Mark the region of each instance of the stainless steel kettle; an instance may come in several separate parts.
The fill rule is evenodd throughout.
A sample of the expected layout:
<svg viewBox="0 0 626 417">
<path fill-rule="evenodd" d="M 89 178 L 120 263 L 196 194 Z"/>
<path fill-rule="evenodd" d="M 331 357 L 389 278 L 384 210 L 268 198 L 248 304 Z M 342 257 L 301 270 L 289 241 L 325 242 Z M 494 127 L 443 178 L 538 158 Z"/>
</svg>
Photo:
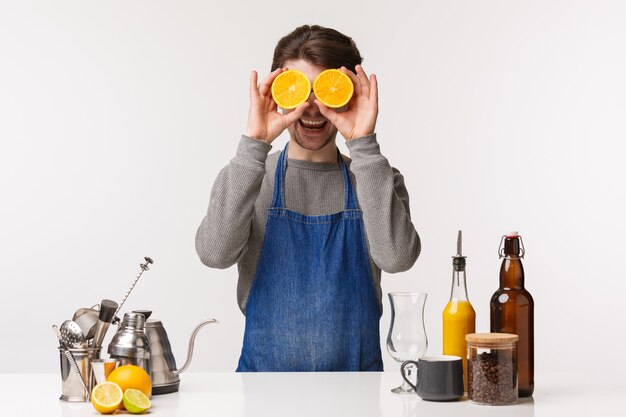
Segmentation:
<svg viewBox="0 0 626 417">
<path fill-rule="evenodd" d="M 156 395 L 169 393 L 178 391 L 180 383 L 179 374 L 185 371 L 189 366 L 192 360 L 194 344 L 195 339 L 200 329 L 206 325 L 219 322 L 214 319 L 210 319 L 203 321 L 196 326 L 192 333 L 189 341 L 187 358 L 184 364 L 180 369 L 176 369 L 176 363 L 167 334 L 160 320 L 149 319 L 145 324 L 144 329 L 149 342 L 151 354 L 150 361 L 150 372 L 152 383 L 152 394 Z"/>
</svg>

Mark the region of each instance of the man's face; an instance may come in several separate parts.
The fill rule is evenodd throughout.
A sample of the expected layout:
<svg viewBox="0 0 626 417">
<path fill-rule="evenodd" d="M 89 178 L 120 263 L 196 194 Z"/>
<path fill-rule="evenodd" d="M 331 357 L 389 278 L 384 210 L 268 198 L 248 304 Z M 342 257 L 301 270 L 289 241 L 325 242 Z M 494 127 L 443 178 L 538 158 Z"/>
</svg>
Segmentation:
<svg viewBox="0 0 626 417">
<path fill-rule="evenodd" d="M 307 150 L 314 151 L 320 150 L 331 142 L 335 140 L 337 133 L 336 127 L 329 122 L 320 112 L 318 106 L 314 103 L 315 97 L 312 92 L 308 99 L 309 105 L 304 112 L 301 118 L 288 127 L 288 131 L 292 139 L 301 147 Z M 289 60 L 284 63 L 283 67 L 294 70 L 298 70 L 305 74 L 309 79 L 312 86 L 314 80 L 320 72 L 326 69 L 309 63 L 301 59 L 296 60 Z M 283 114 L 287 114 L 294 110 L 283 110 Z"/>
</svg>

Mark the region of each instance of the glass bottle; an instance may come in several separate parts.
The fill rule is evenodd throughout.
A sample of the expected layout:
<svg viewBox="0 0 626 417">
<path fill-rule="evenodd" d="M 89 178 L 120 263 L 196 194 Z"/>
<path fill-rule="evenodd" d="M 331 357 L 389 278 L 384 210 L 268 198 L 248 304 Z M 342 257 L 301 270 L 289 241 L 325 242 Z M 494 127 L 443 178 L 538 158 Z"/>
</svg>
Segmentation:
<svg viewBox="0 0 626 417">
<path fill-rule="evenodd" d="M 442 314 L 443 322 L 443 354 L 448 355 L 461 356 L 463 363 L 465 389 L 467 392 L 467 354 L 465 336 L 475 332 L 475 323 L 476 317 L 475 312 L 468 298 L 466 283 L 466 272 L 465 267 L 466 261 L 466 257 L 462 255 L 462 231 L 459 231 L 457 241 L 457 255 L 453 257 L 453 270 L 451 296 Z"/>
<path fill-rule="evenodd" d="M 521 237 L 516 231 L 502 237 L 499 250 L 499 256 L 503 259 L 500 271 L 500 287 L 492 296 L 490 306 L 491 332 L 518 334 L 519 338 L 517 345 L 518 385 L 519 398 L 531 396 L 534 390 L 534 302 L 532 296 L 524 287 L 524 270 L 521 260 L 524 256 L 525 252 Z"/>
</svg>

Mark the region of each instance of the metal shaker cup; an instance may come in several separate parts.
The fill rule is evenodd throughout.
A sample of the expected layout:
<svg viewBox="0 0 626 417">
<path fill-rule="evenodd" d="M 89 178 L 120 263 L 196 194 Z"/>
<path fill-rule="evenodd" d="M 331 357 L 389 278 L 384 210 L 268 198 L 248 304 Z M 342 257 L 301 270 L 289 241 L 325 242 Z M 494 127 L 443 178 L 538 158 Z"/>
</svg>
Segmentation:
<svg viewBox="0 0 626 417">
<path fill-rule="evenodd" d="M 144 315 L 137 313 L 125 313 L 120 328 L 114 336 L 109 345 L 107 350 L 111 358 L 119 360 L 120 366 L 129 364 L 136 365 L 142 368 L 149 374 L 151 373 L 150 360 L 151 351 L 148 339 L 144 331 L 145 319 Z"/>
</svg>

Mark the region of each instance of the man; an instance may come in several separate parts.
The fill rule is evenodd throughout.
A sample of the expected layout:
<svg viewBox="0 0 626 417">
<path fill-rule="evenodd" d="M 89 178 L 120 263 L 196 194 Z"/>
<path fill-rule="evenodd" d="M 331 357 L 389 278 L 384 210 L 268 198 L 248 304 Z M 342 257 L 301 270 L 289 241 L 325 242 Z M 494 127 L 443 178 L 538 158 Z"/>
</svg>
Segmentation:
<svg viewBox="0 0 626 417">
<path fill-rule="evenodd" d="M 207 213 L 196 234 L 196 250 L 203 263 L 210 267 L 226 268 L 237 262 L 239 271 L 238 302 L 247 319 L 238 371 L 382 371 L 379 324 L 382 309 L 381 269 L 390 273 L 409 270 L 420 253 L 420 239 L 410 219 L 408 195 L 402 177 L 380 152 L 375 132 L 378 109 L 378 90 L 376 76 L 368 77 L 361 66 L 362 58 L 352 39 L 332 29 L 306 25 L 298 28 L 277 43 L 271 73 L 257 85 L 257 74 L 253 70 L 250 81 L 250 105 L 247 130 L 240 140 L 236 155 L 220 173 L 213 187 Z M 329 68 L 340 68 L 354 82 L 354 96 L 343 109 L 328 109 L 311 94 L 307 102 L 290 111 L 278 111 L 270 92 L 272 81 L 286 69 L 300 70 L 313 81 L 320 72 Z M 283 152 L 270 154 L 271 144 L 287 128 L 290 139 Z M 352 159 L 340 155 L 335 143 L 337 131 L 344 137 Z"/>
</svg>

